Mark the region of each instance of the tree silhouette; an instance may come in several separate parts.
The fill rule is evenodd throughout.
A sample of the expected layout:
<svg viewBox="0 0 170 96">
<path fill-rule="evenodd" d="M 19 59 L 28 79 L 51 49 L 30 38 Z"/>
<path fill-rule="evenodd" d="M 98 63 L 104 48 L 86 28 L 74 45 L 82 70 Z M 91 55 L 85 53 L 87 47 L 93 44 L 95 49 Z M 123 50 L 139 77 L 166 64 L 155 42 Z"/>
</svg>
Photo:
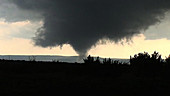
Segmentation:
<svg viewBox="0 0 170 96">
<path fill-rule="evenodd" d="M 155 74 L 159 71 L 160 71 L 160 70 L 162 66 L 162 61 L 163 63 L 161 56 L 158 52 L 154 51 L 154 53 L 150 56 L 147 52 L 135 54 L 134 57 L 131 57 L 130 55 L 130 63 L 134 71 L 138 74 L 143 74 L 147 75 L 145 74 L 149 75 L 147 74 L 151 75 L 150 74 L 154 75 Z"/>
<path fill-rule="evenodd" d="M 165 60 L 167 64 L 170 64 L 170 54 L 168 57 L 167 56 Z"/>
</svg>

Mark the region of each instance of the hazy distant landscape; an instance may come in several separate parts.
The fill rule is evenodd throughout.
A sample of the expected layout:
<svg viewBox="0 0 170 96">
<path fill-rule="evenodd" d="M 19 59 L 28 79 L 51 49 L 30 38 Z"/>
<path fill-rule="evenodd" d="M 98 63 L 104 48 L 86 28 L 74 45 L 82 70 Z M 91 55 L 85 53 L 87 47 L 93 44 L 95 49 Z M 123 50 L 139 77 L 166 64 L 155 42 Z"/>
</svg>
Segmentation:
<svg viewBox="0 0 170 96">
<path fill-rule="evenodd" d="M 66 56 L 52 55 L 0 55 L 0 59 L 11 60 L 22 60 L 31 61 L 31 59 L 35 59 L 37 61 L 53 61 L 68 62 L 73 63 L 78 62 L 79 63 L 83 63 L 83 59 L 80 59 L 79 56 Z M 120 60 L 118 61 L 128 63 L 129 61 L 129 59 L 124 59 L 114 58 L 110 58 L 113 60 Z M 102 60 L 105 58 L 100 58 L 102 62 Z"/>
</svg>

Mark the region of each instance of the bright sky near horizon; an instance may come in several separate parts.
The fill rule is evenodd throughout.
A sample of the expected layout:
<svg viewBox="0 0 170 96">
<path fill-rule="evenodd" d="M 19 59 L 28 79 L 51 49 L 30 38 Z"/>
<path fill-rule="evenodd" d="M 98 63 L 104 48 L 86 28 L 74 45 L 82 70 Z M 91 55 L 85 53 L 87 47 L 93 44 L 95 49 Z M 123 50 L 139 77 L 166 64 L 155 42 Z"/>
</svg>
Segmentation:
<svg viewBox="0 0 170 96">
<path fill-rule="evenodd" d="M 0 55 L 53 55 L 74 56 L 79 56 L 69 44 L 65 44 L 62 48 L 60 46 L 43 48 L 43 47 L 34 46 L 34 42 L 32 41 L 32 37 L 35 37 L 36 31 L 38 28 L 42 27 L 44 22 L 40 20 L 27 20 L 22 18 L 23 17 L 28 17 L 32 18 L 32 14 L 28 14 L 28 13 L 22 10 L 18 11 L 17 7 L 13 5 L 14 4 L 9 5 L 5 3 L 1 7 L 1 3 L 6 1 L 0 0 L 0 18 L 1 16 L 0 23 L 0 45 L 1 43 L 0 51 Z M 137 54 L 137 53 L 146 51 L 150 54 L 152 54 L 155 50 L 162 54 L 162 58 L 164 58 L 170 54 L 170 49 L 169 51 L 170 45 L 170 12 L 167 12 L 164 19 L 163 18 L 160 22 L 155 25 L 150 26 L 148 29 L 135 36 L 128 42 L 125 41 L 127 40 L 122 40 L 122 41 L 118 43 L 110 42 L 109 41 L 104 44 L 99 44 L 95 46 L 92 47 L 88 52 L 88 54 L 95 56 L 105 57 L 118 58 L 127 58 L 131 55 Z M 17 14 L 22 14 L 21 16 L 22 20 L 17 20 L 14 22 L 11 17 L 15 17 L 16 14 L 13 14 L 13 8 L 17 8 L 15 10 Z M 38 17 L 34 19 L 39 18 L 39 14 L 37 15 L 33 13 L 33 17 Z M 13 15 L 10 17 L 11 16 L 4 16 L 4 14 Z M 64 20 L 60 22 L 65 22 Z"/>
</svg>

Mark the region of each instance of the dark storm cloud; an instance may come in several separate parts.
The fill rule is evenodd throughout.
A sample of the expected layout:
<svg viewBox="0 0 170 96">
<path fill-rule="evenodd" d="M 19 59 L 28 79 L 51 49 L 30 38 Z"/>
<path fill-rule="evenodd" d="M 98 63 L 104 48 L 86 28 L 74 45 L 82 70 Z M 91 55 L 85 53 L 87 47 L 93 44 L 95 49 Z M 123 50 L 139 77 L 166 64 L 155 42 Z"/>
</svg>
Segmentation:
<svg viewBox="0 0 170 96">
<path fill-rule="evenodd" d="M 34 37 L 35 44 L 43 47 L 63 45 L 64 44 L 71 44 L 76 51 L 80 56 L 85 55 L 87 51 L 101 39 L 106 38 L 117 42 L 123 38 L 130 38 L 136 34 L 139 34 L 141 30 L 145 30 L 151 25 L 155 24 L 160 21 L 160 19 L 164 17 L 164 13 L 170 8 L 170 0 L 10 0 L 15 4 L 21 9 L 27 11 L 31 11 L 39 13 L 43 16 L 44 23 L 43 27 L 38 30 L 35 39 Z"/>
</svg>

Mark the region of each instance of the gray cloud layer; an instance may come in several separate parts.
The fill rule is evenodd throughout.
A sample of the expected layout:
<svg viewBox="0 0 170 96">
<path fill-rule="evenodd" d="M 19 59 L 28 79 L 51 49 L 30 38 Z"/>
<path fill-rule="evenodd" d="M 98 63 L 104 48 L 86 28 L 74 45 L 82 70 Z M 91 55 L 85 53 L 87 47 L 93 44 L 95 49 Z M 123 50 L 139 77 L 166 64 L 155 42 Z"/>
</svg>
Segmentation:
<svg viewBox="0 0 170 96">
<path fill-rule="evenodd" d="M 0 0 L 0 18 L 5 18 L 6 21 L 9 22 L 26 21 L 24 20 L 39 21 L 43 18 L 39 12 L 38 13 L 34 11 L 28 10 L 27 11 L 17 7 L 17 5 L 13 3 L 8 2 L 12 0 Z"/>
<path fill-rule="evenodd" d="M 71 44 L 77 53 L 82 56 L 86 54 L 87 51 L 101 39 L 106 38 L 112 40 L 116 42 L 124 38 L 130 38 L 136 34 L 139 34 L 141 30 L 145 30 L 151 25 L 155 24 L 160 21 L 160 19 L 164 17 L 164 13 L 170 8 L 170 0 L 11 0 L 10 2 L 17 5 L 19 9 L 21 9 L 28 13 L 33 12 L 41 15 L 44 21 L 43 27 L 38 30 L 35 39 L 34 37 L 35 44 L 43 47 L 63 45 L 64 44 Z"/>
</svg>

